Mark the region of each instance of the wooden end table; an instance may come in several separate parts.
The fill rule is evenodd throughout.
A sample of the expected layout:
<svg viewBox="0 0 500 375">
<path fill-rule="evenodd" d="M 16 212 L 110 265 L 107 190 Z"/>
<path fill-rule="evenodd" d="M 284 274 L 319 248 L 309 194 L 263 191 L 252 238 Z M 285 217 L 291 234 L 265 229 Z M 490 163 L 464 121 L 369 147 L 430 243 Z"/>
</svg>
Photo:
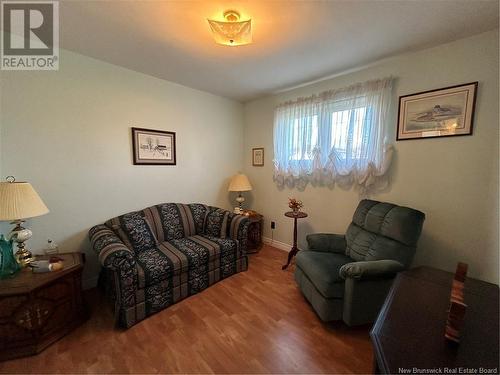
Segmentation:
<svg viewBox="0 0 500 375">
<path fill-rule="evenodd" d="M 304 218 L 308 217 L 307 213 L 299 211 L 295 212 L 294 211 L 290 211 L 285 213 L 285 216 L 294 219 L 293 240 L 293 245 L 288 255 L 288 259 L 286 264 L 282 266 L 282 270 L 285 270 L 289 265 L 293 257 L 297 254 L 298 250 L 297 243 L 297 219 Z"/>
<path fill-rule="evenodd" d="M 254 211 L 246 210 L 242 213 L 249 218 L 250 223 L 248 228 L 247 243 L 247 253 L 251 254 L 256 253 L 261 249 L 263 243 L 262 239 L 263 219 L 262 215 Z"/>
<path fill-rule="evenodd" d="M 83 269 L 84 257 L 83 253 L 67 253 L 54 255 L 63 259 L 64 265 L 63 270 L 44 273 L 34 273 L 28 268 L 23 269 L 11 279 L 0 280 L 0 361 L 39 353 L 48 346 L 68 333 L 88 318 L 87 311 L 84 305 L 81 286 L 81 274 Z M 37 260 L 49 259 L 49 256 L 37 256 Z"/>
</svg>

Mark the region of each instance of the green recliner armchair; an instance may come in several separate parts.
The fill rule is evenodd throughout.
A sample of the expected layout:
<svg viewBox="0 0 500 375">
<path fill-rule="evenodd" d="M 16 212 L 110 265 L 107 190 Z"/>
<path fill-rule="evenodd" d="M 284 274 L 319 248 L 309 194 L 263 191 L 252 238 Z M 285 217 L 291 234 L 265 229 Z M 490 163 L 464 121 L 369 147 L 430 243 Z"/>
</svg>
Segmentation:
<svg viewBox="0 0 500 375">
<path fill-rule="evenodd" d="M 426 216 L 422 212 L 409 208 L 371 200 L 361 200 L 345 235 L 319 233 L 307 235 L 308 250 L 298 252 L 296 259 L 295 279 L 303 294 L 323 321 L 342 320 L 350 326 L 374 322 L 385 299 L 394 278 L 398 272 L 409 268 L 415 254 L 417 242 Z"/>
</svg>

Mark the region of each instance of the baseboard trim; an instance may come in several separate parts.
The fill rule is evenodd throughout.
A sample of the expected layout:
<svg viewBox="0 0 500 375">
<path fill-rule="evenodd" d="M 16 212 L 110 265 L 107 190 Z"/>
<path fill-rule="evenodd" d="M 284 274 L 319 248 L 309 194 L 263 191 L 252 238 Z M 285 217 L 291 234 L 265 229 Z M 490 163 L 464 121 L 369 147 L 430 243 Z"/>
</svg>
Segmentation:
<svg viewBox="0 0 500 375">
<path fill-rule="evenodd" d="M 98 276 L 94 276 L 94 277 L 82 280 L 82 289 L 85 290 L 91 289 L 96 287 L 98 282 Z"/>
<path fill-rule="evenodd" d="M 289 244 L 275 240 L 272 239 L 267 237 L 263 237 L 263 242 L 268 245 L 272 246 L 278 249 L 282 250 L 286 252 L 290 252 L 290 250 L 292 246 L 293 245 Z"/>
</svg>

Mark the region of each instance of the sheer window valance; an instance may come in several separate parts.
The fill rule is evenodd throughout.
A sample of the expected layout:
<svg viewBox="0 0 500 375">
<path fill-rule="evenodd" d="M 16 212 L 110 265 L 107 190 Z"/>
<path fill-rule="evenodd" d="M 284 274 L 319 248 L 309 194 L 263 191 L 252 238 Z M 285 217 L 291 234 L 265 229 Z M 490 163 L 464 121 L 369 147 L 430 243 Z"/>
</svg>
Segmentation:
<svg viewBox="0 0 500 375">
<path fill-rule="evenodd" d="M 353 85 L 346 88 L 333 90 L 282 104 L 276 108 L 274 122 L 274 179 L 279 186 L 287 185 L 293 187 L 304 188 L 308 183 L 332 186 L 336 183 L 343 185 L 357 184 L 361 189 L 368 189 L 379 182 L 384 183 L 386 173 L 390 165 L 393 151 L 392 146 L 386 143 L 386 132 L 392 93 L 392 77 Z"/>
</svg>

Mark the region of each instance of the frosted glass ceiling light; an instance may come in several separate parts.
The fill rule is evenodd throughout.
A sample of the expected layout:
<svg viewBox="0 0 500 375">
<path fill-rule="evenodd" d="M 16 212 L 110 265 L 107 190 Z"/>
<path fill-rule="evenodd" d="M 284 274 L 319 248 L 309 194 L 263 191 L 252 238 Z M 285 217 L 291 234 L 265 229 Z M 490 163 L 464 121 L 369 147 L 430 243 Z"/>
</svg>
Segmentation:
<svg viewBox="0 0 500 375">
<path fill-rule="evenodd" d="M 210 26 L 216 43 L 224 45 L 235 46 L 248 44 L 252 42 L 251 27 L 251 19 L 243 21 L 239 21 L 240 15 L 237 11 L 229 10 L 223 13 L 225 21 L 208 20 Z"/>
</svg>

